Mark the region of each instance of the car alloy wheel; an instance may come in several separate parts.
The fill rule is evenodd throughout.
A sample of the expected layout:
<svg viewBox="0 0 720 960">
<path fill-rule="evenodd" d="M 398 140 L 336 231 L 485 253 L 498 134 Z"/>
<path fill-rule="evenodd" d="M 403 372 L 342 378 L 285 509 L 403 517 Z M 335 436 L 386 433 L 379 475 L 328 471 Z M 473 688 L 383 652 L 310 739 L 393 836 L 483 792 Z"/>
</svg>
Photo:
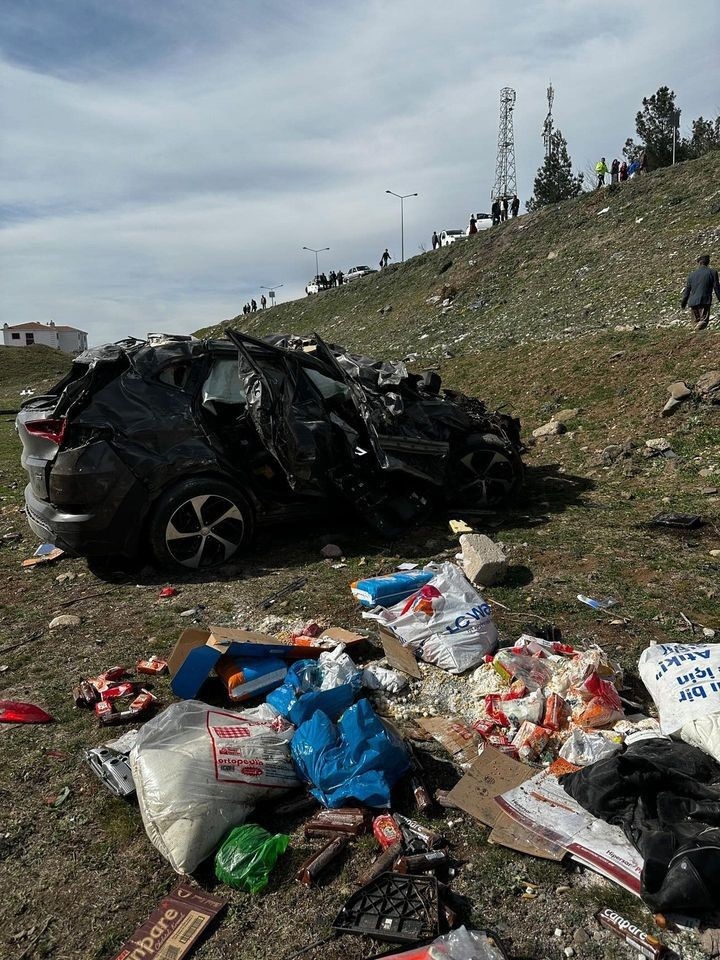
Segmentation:
<svg viewBox="0 0 720 960">
<path fill-rule="evenodd" d="M 233 555 L 244 541 L 246 534 L 244 517 L 238 506 L 226 497 L 216 494 L 195 495 L 181 503 L 170 516 L 165 528 L 165 545 L 168 553 L 175 563 L 193 569 L 209 566 L 226 561 Z"/>
</svg>

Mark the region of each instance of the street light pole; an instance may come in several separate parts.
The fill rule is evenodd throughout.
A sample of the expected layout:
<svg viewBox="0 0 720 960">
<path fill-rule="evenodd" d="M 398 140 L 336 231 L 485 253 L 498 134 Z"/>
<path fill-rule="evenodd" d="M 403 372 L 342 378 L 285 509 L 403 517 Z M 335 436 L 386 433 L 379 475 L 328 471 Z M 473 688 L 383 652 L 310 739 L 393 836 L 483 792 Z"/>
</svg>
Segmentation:
<svg viewBox="0 0 720 960">
<path fill-rule="evenodd" d="M 394 196 L 400 199 L 401 211 L 401 262 L 404 262 L 404 199 L 411 197 L 417 197 L 418 193 L 413 193 L 405 195 L 400 195 L 388 189 L 386 193 Z"/>
<path fill-rule="evenodd" d="M 321 248 L 317 249 L 304 246 L 301 248 L 315 254 L 316 264 L 316 277 L 319 276 L 318 255 L 319 252 L 329 251 L 330 249 L 329 247 Z"/>
<path fill-rule="evenodd" d="M 284 284 L 277 284 L 270 286 L 261 286 L 261 290 L 267 290 L 270 298 L 272 302 L 270 306 L 275 307 L 275 290 L 281 288 Z"/>
</svg>

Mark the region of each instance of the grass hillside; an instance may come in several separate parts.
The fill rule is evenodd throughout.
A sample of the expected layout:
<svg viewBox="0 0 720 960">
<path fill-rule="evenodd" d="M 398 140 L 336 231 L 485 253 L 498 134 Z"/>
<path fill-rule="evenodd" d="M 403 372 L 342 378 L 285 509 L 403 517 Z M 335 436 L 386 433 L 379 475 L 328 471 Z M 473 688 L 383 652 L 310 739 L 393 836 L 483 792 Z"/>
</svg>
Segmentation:
<svg viewBox="0 0 720 960">
<path fill-rule="evenodd" d="M 454 246 L 431 251 L 346 286 L 284 304 L 249 317 L 240 316 L 199 332 L 218 335 L 230 323 L 258 336 L 272 331 L 317 332 L 332 340 L 377 355 L 397 356 L 415 352 L 425 357 L 474 352 L 487 345 L 571 338 L 583 333 L 629 324 L 649 327 L 678 321 L 678 305 L 683 283 L 699 251 L 712 252 L 720 247 L 720 152 L 670 168 L 517 218 Z M 449 295 L 454 298 L 448 307 L 433 298 Z"/>
<path fill-rule="evenodd" d="M 0 346 L 0 409 L 17 409 L 24 398 L 20 397 L 20 391 L 27 388 L 33 389 L 39 395 L 59 380 L 67 371 L 73 358 L 67 354 L 44 345 L 34 345 L 30 347 L 14 347 Z"/>
</svg>

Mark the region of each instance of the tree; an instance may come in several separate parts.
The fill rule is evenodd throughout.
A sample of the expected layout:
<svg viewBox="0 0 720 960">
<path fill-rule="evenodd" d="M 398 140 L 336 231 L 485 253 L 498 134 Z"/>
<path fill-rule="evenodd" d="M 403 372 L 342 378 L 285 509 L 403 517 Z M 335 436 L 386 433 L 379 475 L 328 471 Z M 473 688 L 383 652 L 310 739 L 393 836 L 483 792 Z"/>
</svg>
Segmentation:
<svg viewBox="0 0 720 960">
<path fill-rule="evenodd" d="M 692 136 L 683 143 L 689 157 L 697 158 L 711 151 L 720 149 L 720 115 L 713 121 L 705 120 L 701 117 L 693 121 Z"/>
<path fill-rule="evenodd" d="M 661 86 L 655 94 L 642 100 L 642 110 L 637 112 L 635 120 L 639 144 L 630 137 L 626 142 L 622 152 L 629 161 L 639 158 L 643 151 L 647 153 L 650 169 L 667 166 L 673 162 L 673 128 L 679 126 L 680 113 L 675 104 L 675 93 L 666 86 Z M 676 141 L 676 160 L 686 159 L 688 154 L 686 141 Z"/>
<path fill-rule="evenodd" d="M 533 211 L 545 206 L 578 196 L 582 191 L 584 177 L 582 173 L 576 175 L 572 174 L 572 163 L 567 148 L 567 143 L 560 130 L 556 129 L 551 135 L 549 149 L 542 166 L 538 169 L 534 184 L 534 195 L 526 204 L 528 211 Z"/>
</svg>

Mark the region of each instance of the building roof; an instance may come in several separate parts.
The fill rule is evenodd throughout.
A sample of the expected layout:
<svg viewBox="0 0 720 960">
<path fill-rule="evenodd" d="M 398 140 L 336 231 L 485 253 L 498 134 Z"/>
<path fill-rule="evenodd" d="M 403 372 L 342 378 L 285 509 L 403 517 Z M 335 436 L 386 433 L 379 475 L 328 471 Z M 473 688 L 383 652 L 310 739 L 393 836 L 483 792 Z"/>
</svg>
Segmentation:
<svg viewBox="0 0 720 960">
<path fill-rule="evenodd" d="M 36 322 L 30 322 L 12 326 L 6 326 L 5 329 L 18 332 L 23 331 L 29 332 L 42 331 L 71 332 L 82 333 L 88 333 L 72 326 L 60 325 L 53 325 Z"/>
</svg>

